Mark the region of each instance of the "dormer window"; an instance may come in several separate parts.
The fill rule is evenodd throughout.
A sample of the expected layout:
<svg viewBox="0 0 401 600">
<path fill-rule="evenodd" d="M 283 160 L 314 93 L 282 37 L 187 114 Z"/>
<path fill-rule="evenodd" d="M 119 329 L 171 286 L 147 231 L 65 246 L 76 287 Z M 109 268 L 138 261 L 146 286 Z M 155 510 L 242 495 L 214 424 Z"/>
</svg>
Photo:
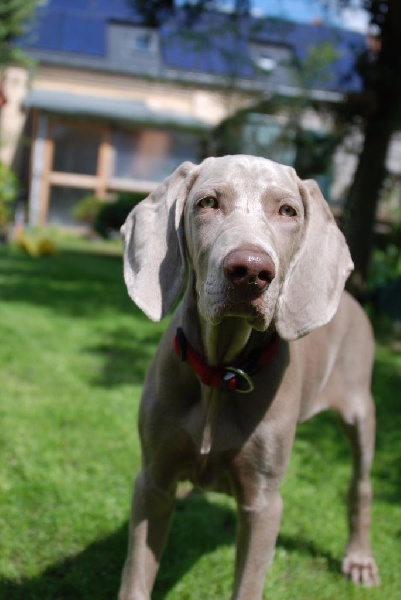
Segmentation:
<svg viewBox="0 0 401 600">
<path fill-rule="evenodd" d="M 109 58 L 113 61 L 119 61 L 141 63 L 144 61 L 150 65 L 150 61 L 157 61 L 159 56 L 159 38 L 156 30 L 150 28 L 111 22 L 108 28 L 108 52 Z"/>
<path fill-rule="evenodd" d="M 270 74 L 276 71 L 285 69 L 290 63 L 292 56 L 292 52 L 287 46 L 282 45 L 258 42 L 252 42 L 249 47 L 250 56 L 255 66 L 266 74 Z"/>
<path fill-rule="evenodd" d="M 135 27 L 121 27 L 120 36 L 121 49 L 124 53 L 126 58 L 131 58 L 138 53 L 154 54 L 158 52 L 158 35 L 156 31 Z"/>
<path fill-rule="evenodd" d="M 152 33 L 145 31 L 139 31 L 133 36 L 133 43 L 135 50 L 148 52 L 151 51 L 153 38 Z"/>
</svg>

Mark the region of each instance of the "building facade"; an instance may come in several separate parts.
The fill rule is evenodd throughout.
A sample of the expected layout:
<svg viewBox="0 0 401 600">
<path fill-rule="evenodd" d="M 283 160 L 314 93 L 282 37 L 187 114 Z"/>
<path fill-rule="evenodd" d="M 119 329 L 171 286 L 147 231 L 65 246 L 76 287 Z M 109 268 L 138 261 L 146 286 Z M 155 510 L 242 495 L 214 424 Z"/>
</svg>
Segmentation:
<svg viewBox="0 0 401 600">
<path fill-rule="evenodd" d="M 39 8 L 31 30 L 19 43 L 36 64 L 30 73 L 12 65 L 3 73 L 3 90 L 7 98 L 0 117 L 1 161 L 18 165 L 25 175 L 29 224 L 72 224 L 72 209 L 78 200 L 90 194 L 107 201 L 120 191 L 150 191 L 185 159 L 197 162 L 214 151 L 217 126 L 231 115 L 275 97 L 280 98 L 281 108 L 277 114 L 253 127 L 262 141 L 288 120 L 285 104 L 307 97 L 315 103 L 339 103 L 347 91 L 359 88 L 359 82 L 352 68 L 356 52 L 363 42 L 361 35 L 320 26 L 246 17 L 236 20 L 224 13 L 206 13 L 191 23 L 185 13 L 177 14 L 157 28 L 148 28 L 125 0 L 51 0 Z M 308 74 L 308 81 L 302 80 L 300 65 L 310 63 L 321 47 L 333 49 L 330 66 Z M 322 131 L 330 128 L 330 122 L 309 108 L 299 116 L 305 127 Z M 281 161 L 282 155 L 271 155 L 271 144 L 266 146 L 266 154 Z M 291 149 L 283 157 L 291 163 Z M 253 148 L 244 142 L 249 153 Z"/>
</svg>

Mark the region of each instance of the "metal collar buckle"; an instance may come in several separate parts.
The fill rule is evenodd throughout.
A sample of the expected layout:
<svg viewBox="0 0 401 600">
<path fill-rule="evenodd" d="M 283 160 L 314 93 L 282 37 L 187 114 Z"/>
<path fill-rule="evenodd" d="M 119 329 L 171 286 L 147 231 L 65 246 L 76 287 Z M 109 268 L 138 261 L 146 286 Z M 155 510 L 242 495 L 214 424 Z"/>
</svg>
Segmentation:
<svg viewBox="0 0 401 600">
<path fill-rule="evenodd" d="M 240 369 L 230 366 L 225 368 L 224 373 L 222 379 L 225 385 L 225 388 L 228 392 L 230 389 L 229 382 L 235 379 L 236 386 L 235 391 L 239 393 L 247 393 L 251 392 L 254 388 L 254 384 L 251 378 L 247 373 Z"/>
</svg>

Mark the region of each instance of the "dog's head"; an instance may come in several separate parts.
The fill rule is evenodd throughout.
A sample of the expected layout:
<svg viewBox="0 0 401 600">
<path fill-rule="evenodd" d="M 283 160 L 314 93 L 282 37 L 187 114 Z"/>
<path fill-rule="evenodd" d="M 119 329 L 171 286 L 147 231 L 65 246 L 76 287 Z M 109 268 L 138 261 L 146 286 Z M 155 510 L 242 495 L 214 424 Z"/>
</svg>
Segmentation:
<svg viewBox="0 0 401 600">
<path fill-rule="evenodd" d="M 198 166 L 185 162 L 146 199 L 134 208 L 122 229 L 125 241 L 124 264 L 125 279 L 130 296 L 151 319 L 160 320 L 170 309 L 182 285 L 187 261 L 194 272 L 200 316 L 210 322 L 217 323 L 227 316 L 236 316 L 247 319 L 253 328 L 264 330 L 273 322 L 279 334 L 285 339 L 295 339 L 328 322 L 336 312 L 345 281 L 353 266 L 346 243 L 316 183 L 312 181 L 301 181 L 293 169 L 266 159 L 240 155 L 206 159 Z"/>
</svg>

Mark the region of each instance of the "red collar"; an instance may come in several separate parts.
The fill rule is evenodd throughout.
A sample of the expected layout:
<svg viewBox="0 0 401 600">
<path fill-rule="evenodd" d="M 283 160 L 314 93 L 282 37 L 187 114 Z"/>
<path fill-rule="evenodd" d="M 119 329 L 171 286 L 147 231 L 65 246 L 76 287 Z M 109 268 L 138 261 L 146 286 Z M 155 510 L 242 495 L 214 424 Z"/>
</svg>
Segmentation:
<svg viewBox="0 0 401 600">
<path fill-rule="evenodd" d="M 268 345 L 252 350 L 248 356 L 239 358 L 229 365 L 224 365 L 217 367 L 212 367 L 207 364 L 196 350 L 190 345 L 186 339 L 182 329 L 178 327 L 174 340 L 174 350 L 182 361 L 186 361 L 198 375 L 203 384 L 217 388 L 225 392 L 236 391 L 242 393 L 247 393 L 252 391 L 254 387 L 252 376 L 273 358 L 278 348 L 280 341 L 279 335 L 275 334 L 272 340 L 269 341 Z"/>
</svg>

